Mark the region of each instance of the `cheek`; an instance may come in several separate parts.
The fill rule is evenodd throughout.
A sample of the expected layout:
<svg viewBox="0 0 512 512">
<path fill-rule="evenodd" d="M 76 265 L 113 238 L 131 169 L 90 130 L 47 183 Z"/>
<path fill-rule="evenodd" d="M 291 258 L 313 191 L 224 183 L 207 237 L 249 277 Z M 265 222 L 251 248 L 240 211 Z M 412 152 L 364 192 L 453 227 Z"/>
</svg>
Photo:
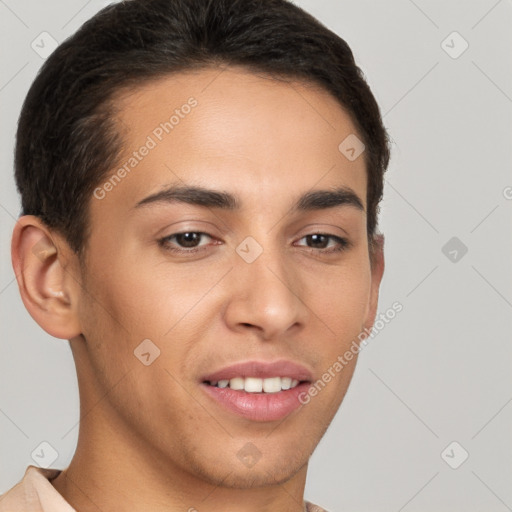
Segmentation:
<svg viewBox="0 0 512 512">
<path fill-rule="evenodd" d="M 347 337 L 357 336 L 363 327 L 364 320 L 369 308 L 371 274 L 368 266 L 363 258 L 354 258 L 354 263 L 328 269 L 322 274 L 321 278 L 317 275 L 315 279 L 308 279 L 307 290 L 305 301 L 320 321 L 324 323 L 329 333 L 336 336 L 339 343 L 347 342 Z"/>
<path fill-rule="evenodd" d="M 87 371 L 91 373 L 90 379 L 99 383 L 98 396 L 108 393 L 108 402 L 135 428 L 150 428 L 149 419 L 159 424 L 168 424 L 187 413 L 180 384 L 177 388 L 175 378 L 182 379 L 179 370 L 187 356 L 187 340 L 196 338 L 200 327 L 197 322 L 190 322 L 186 313 L 197 300 L 199 291 L 188 288 L 184 295 L 183 289 L 177 290 L 183 283 L 177 282 L 171 285 L 161 279 L 153 279 L 151 273 L 130 272 L 118 265 L 113 271 L 99 275 L 90 273 L 95 276 L 88 281 L 88 290 L 81 304 L 80 314 L 83 320 L 87 351 Z M 146 366 L 134 353 L 145 339 L 150 339 L 154 345 L 146 343 L 144 351 L 149 351 L 151 360 L 157 352 L 159 356 Z M 173 408 L 169 408 L 169 396 L 175 397 Z M 176 301 L 176 296 L 183 300 Z"/>
<path fill-rule="evenodd" d="M 369 308 L 371 273 L 364 257 L 355 257 L 351 265 L 337 267 L 321 280 L 323 286 L 314 286 L 313 280 L 309 283 L 307 303 L 313 314 L 316 336 L 311 337 L 315 354 L 319 354 L 318 379 L 303 398 L 310 405 L 312 414 L 329 420 L 326 424 L 330 423 L 343 399 L 353 376 L 357 360 L 360 337 Z"/>
<path fill-rule="evenodd" d="M 91 282 L 90 296 L 105 308 L 97 312 L 117 331 L 120 323 L 133 337 L 162 337 L 190 313 L 223 274 L 223 270 L 210 269 L 191 272 L 184 269 L 172 269 L 164 262 L 144 264 L 120 259 L 110 264 L 108 271 L 90 272 L 94 277 Z"/>
<path fill-rule="evenodd" d="M 187 365 L 197 351 L 194 342 L 204 336 L 219 310 L 219 305 L 215 298 L 215 286 L 226 272 L 224 268 L 205 267 L 187 271 L 170 267 L 164 263 L 142 265 L 120 258 L 106 270 L 106 264 L 91 269 L 88 285 L 88 293 L 84 294 L 83 323 L 90 353 L 96 367 L 114 380 L 133 367 L 137 369 L 142 364 L 135 357 L 134 352 L 144 340 L 149 339 L 155 345 L 154 352 L 159 354 L 158 364 L 163 364 L 168 367 L 182 367 Z M 147 374 L 150 381 L 152 374 Z"/>
</svg>

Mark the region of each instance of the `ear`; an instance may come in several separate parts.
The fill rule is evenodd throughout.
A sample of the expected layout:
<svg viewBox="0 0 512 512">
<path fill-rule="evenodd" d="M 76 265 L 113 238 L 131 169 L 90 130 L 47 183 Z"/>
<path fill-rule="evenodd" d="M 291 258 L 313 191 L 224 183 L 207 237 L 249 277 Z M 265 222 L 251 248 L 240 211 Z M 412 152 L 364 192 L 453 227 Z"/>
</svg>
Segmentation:
<svg viewBox="0 0 512 512">
<path fill-rule="evenodd" d="M 47 227 L 38 217 L 27 215 L 19 218 L 13 232 L 11 248 L 12 263 L 23 303 L 32 317 L 46 332 L 55 337 L 69 340 L 81 333 L 77 310 L 80 286 L 76 262 L 77 257 L 62 238 Z"/>
<path fill-rule="evenodd" d="M 371 329 L 374 323 L 377 311 L 380 285 L 383 276 L 385 264 L 384 263 L 384 235 L 380 234 L 376 234 L 373 238 L 370 250 L 371 279 L 369 305 L 368 312 L 363 325 L 363 330 L 371 331 Z"/>
</svg>

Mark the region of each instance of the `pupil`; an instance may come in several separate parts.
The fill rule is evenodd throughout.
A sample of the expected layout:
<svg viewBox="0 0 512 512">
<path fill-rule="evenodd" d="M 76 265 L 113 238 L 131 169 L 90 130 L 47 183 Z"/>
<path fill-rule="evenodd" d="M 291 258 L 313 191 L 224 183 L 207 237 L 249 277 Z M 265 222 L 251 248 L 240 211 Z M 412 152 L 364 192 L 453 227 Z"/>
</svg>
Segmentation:
<svg viewBox="0 0 512 512">
<path fill-rule="evenodd" d="M 183 246 L 188 247 L 194 247 L 198 241 L 199 239 L 199 234 L 190 232 L 191 233 L 184 233 L 176 235 L 178 243 Z"/>
<path fill-rule="evenodd" d="M 327 240 L 327 238 L 325 235 L 317 234 L 312 234 L 314 235 L 310 235 L 310 241 L 312 241 L 314 245 L 318 246 L 319 245 L 323 248 L 325 248 Z"/>
</svg>

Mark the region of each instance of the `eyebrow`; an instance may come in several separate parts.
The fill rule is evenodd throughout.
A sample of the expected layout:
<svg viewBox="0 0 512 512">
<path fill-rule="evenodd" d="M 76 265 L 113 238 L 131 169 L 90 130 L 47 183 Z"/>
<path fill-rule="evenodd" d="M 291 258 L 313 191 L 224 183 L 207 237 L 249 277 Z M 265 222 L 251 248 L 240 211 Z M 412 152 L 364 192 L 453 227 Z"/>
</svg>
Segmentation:
<svg viewBox="0 0 512 512">
<path fill-rule="evenodd" d="M 241 202 L 236 196 L 224 191 L 219 191 L 197 186 L 172 186 L 150 195 L 136 203 L 135 208 L 139 208 L 161 203 L 169 203 L 180 202 L 203 207 L 223 209 L 229 211 L 235 211 L 241 209 Z M 292 207 L 292 211 L 300 212 L 325 209 L 343 206 L 349 206 L 364 211 L 363 203 L 356 193 L 350 187 L 339 187 L 333 189 L 309 191 L 300 196 Z"/>
</svg>

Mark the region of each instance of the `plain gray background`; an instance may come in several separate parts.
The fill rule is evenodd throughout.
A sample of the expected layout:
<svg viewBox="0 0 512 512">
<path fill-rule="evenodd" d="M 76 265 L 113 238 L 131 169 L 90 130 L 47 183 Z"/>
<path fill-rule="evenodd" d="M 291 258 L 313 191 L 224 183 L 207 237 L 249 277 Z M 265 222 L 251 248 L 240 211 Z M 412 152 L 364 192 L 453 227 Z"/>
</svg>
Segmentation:
<svg viewBox="0 0 512 512">
<path fill-rule="evenodd" d="M 311 460 L 306 497 L 332 511 L 434 511 L 497 512 L 512 510 L 512 343 L 511 229 L 512 225 L 512 2 L 508 0 L 437 1 L 415 0 L 302 0 L 297 2 L 348 41 L 378 101 L 394 143 L 392 160 L 387 176 L 380 225 L 386 237 L 386 270 L 381 289 L 380 312 L 398 300 L 404 308 L 363 350 L 350 389 L 337 416 Z M 1 157 L 0 217 L 1 227 L 0 281 L 1 335 L 0 382 L 0 493 L 20 480 L 35 448 L 44 440 L 57 449 L 58 457 L 51 467 L 66 468 L 73 454 L 78 434 L 78 396 L 74 366 L 68 342 L 47 336 L 28 315 L 20 299 L 10 261 L 10 236 L 20 207 L 12 176 L 12 155 L 17 117 L 26 92 L 44 59 L 30 46 L 45 31 L 59 43 L 108 2 L 92 0 L 0 0 L 1 73 L 0 83 Z"/>
</svg>

